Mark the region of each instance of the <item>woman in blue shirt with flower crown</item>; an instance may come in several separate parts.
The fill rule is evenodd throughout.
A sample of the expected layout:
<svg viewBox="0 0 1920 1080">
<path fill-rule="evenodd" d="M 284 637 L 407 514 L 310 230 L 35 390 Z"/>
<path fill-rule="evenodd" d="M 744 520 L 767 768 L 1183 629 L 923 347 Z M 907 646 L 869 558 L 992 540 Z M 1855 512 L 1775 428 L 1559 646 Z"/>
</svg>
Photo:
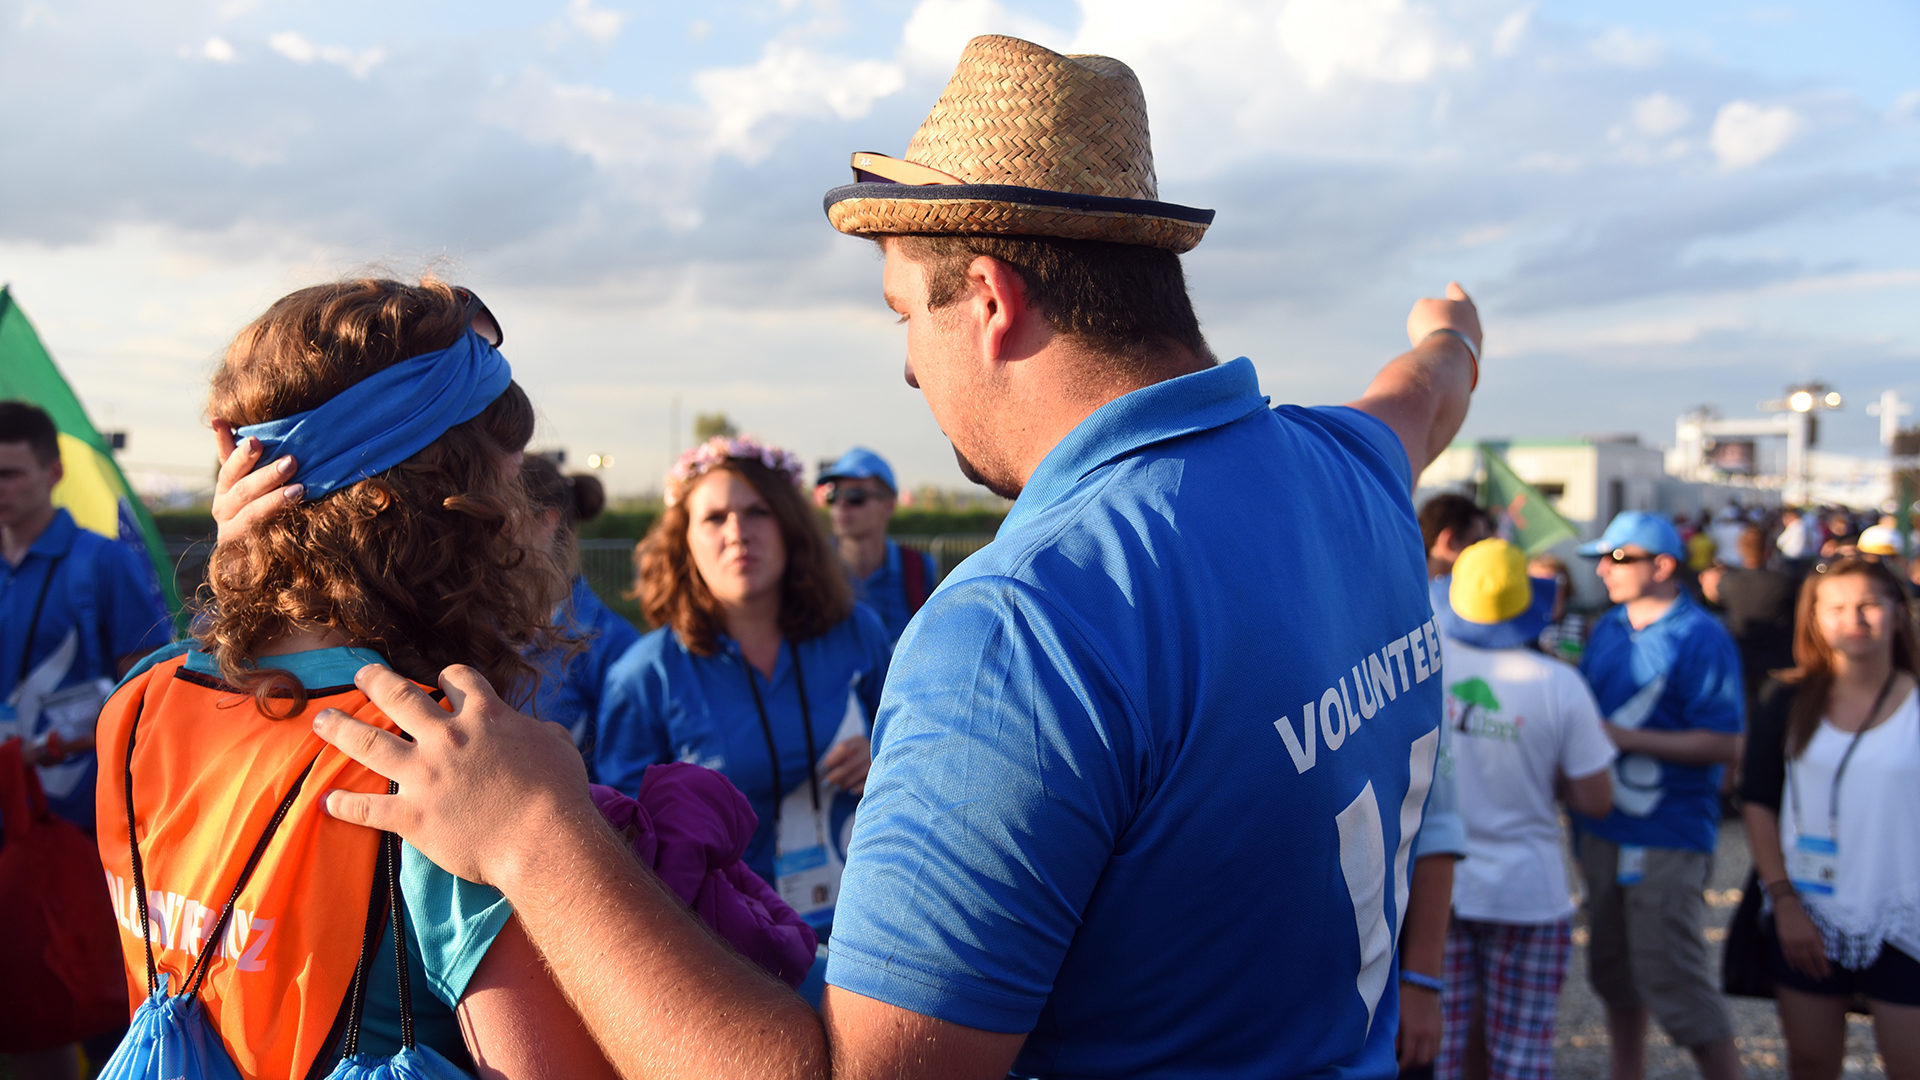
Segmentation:
<svg viewBox="0 0 1920 1080">
<path fill-rule="evenodd" d="M 803 469 L 795 455 L 745 437 L 719 437 L 685 453 L 667 477 L 667 509 L 637 550 L 637 591 L 644 616 L 657 629 L 641 638 L 609 670 L 595 729 L 591 768 L 596 780 L 626 792 L 636 789 L 647 765 L 676 760 L 705 764 L 724 773 L 748 798 L 760 821 L 745 860 L 820 932 L 823 941 L 831 924 L 855 805 L 870 766 L 870 733 L 891 648 L 877 614 L 853 602 L 843 571 L 800 487 Z"/>
</svg>

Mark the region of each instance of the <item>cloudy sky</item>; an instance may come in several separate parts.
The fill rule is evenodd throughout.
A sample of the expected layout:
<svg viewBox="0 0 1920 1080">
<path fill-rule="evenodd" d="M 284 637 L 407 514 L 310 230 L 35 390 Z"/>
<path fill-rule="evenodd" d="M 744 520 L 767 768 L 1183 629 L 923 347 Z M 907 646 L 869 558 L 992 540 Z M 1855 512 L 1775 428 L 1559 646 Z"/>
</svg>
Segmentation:
<svg viewBox="0 0 1920 1080">
<path fill-rule="evenodd" d="M 722 409 L 744 428 L 818 459 L 859 441 L 891 455 L 905 483 L 961 484 L 944 440 L 900 374 L 904 335 L 880 302 L 876 254 L 825 225 L 820 194 L 847 179 L 850 151 L 901 152 L 973 33 L 1010 32 L 1064 51 L 1109 53 L 1132 64 L 1148 93 L 1162 197 L 1219 210 L 1215 227 L 1186 262 L 1207 336 L 1221 356 L 1251 355 L 1276 400 L 1346 401 L 1403 345 L 1407 306 L 1457 277 L 1478 297 L 1488 329 L 1486 373 L 1465 433 L 1530 438 L 1622 431 L 1665 443 L 1678 413 L 1703 402 L 1740 417 L 1796 379 L 1823 377 L 1850 397 L 1823 432 L 1830 449 L 1873 452 L 1877 425 L 1861 407 L 1888 387 L 1920 400 L 1920 9 L 1906 0 L 1562 3 L 1515 0 L 1037 0 L 719 0 L 701 5 L 593 0 L 494 2 L 0 0 L 0 270 L 101 426 L 128 430 L 134 467 L 201 474 L 209 457 L 201 418 L 206 374 L 231 335 L 281 293 L 369 268 L 406 277 L 429 271 L 477 289 L 506 324 L 508 357 L 545 416 L 540 444 L 616 456 L 607 481 L 618 492 L 655 487 L 675 438 L 668 417 Z"/>
</svg>

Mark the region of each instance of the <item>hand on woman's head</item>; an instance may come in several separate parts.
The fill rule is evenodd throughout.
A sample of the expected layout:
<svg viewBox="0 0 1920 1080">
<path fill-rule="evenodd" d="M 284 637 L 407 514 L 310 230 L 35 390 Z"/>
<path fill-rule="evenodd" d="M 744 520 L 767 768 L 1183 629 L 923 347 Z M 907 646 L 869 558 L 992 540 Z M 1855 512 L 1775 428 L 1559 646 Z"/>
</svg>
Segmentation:
<svg viewBox="0 0 1920 1080">
<path fill-rule="evenodd" d="M 263 449 L 259 441 L 250 437 L 236 442 L 233 425 L 225 419 L 212 420 L 222 461 L 217 475 L 211 513 L 216 523 L 216 545 L 248 533 L 300 500 L 304 493 L 303 485 L 290 482 L 298 464 L 292 456 L 280 457 L 265 468 L 258 468 Z"/>
</svg>

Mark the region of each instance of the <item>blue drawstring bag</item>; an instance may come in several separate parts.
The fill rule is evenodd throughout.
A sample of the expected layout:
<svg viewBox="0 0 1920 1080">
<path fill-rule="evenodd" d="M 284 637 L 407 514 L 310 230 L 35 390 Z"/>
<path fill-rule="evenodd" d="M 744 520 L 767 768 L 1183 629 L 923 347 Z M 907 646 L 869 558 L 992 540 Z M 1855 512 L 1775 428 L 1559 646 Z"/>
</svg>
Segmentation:
<svg viewBox="0 0 1920 1080">
<path fill-rule="evenodd" d="M 347 1005 L 349 1010 L 338 1063 L 326 1080 L 469 1080 L 473 1078 L 430 1048 L 415 1044 L 411 1006 L 408 952 L 398 883 L 399 843 L 397 835 L 383 832 L 366 930 Z M 199 995 L 215 948 L 203 949 L 183 980 L 180 994 L 169 993 L 170 974 L 158 972 L 153 953 L 144 874 L 135 834 L 132 763 L 138 718 L 129 730 L 125 784 L 132 877 L 143 934 L 149 994 L 134 1013 L 127 1032 L 99 1075 L 99 1080 L 243 1080 L 212 1024 Z M 357 1053 L 366 981 L 379 936 L 378 904 L 385 903 L 394 934 L 403 1048 L 391 1057 Z M 295 781 L 263 831 L 206 940 L 223 941 L 238 900 L 274 834 L 292 806 L 314 764 L 311 760 Z M 397 791 L 397 784 L 389 783 L 389 793 Z"/>
<path fill-rule="evenodd" d="M 183 980 L 181 994 L 169 994 L 169 976 L 158 972 L 154 958 L 145 879 L 134 827 L 133 751 L 139 725 L 137 716 L 129 732 L 125 779 L 128 837 L 132 856 L 131 867 L 145 951 L 148 996 L 134 1013 L 129 1029 L 99 1075 L 100 1080 L 243 1080 L 213 1026 L 198 995 L 216 948 L 203 949 Z M 206 941 L 223 941 L 237 901 L 271 839 L 296 798 L 314 764 L 311 760 L 290 788 L 260 836 Z"/>
<path fill-rule="evenodd" d="M 99 1075 L 104 1080 L 169 1080 L 180 1077 L 196 1080 L 242 1080 L 214 1030 L 197 995 L 185 993 L 176 995 L 168 994 L 169 974 L 160 974 L 154 992 L 136 1009 L 125 1036 Z"/>
</svg>

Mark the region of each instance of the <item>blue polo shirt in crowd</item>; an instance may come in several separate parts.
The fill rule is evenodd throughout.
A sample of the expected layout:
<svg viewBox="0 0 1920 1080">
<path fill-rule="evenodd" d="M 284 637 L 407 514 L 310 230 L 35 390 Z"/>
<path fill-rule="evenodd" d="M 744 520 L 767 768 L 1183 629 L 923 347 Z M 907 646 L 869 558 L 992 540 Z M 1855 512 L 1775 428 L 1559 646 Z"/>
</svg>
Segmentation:
<svg viewBox="0 0 1920 1080">
<path fill-rule="evenodd" d="M 755 679 L 778 752 L 780 783 L 787 792 L 803 786 L 809 779 L 807 745 L 793 658 L 798 654 L 807 693 L 816 754 L 823 757 L 845 726 L 869 735 L 892 648 L 877 614 L 856 603 L 852 615 L 818 637 L 783 646 L 770 679 L 749 670 L 736 641 L 722 634 L 716 654 L 702 657 L 689 651 L 669 626 L 644 635 L 610 667 L 597 720 L 590 770 L 594 780 L 633 796 L 648 765 L 676 761 L 693 762 L 724 773 L 747 798 L 760 822 L 744 856 L 749 867 L 770 883 L 774 882 L 776 792 L 773 767 L 749 678 Z M 843 793 L 832 808 L 831 841 L 843 859 L 855 799 Z"/>
<path fill-rule="evenodd" d="M 1412 840 L 1438 755 L 1441 679 L 1406 450 L 1387 426 L 1351 408 L 1267 408 L 1251 362 L 1243 359 L 1135 391 L 1103 406 L 1066 436 L 1037 467 L 993 542 L 951 572 L 900 641 L 876 725 L 876 760 L 856 824 L 829 954 L 827 982 L 916 1012 L 993 1032 L 1028 1033 L 1015 1072 L 1040 1077 L 1392 1076 L 1398 1005 L 1395 952 Z"/>
<path fill-rule="evenodd" d="M 57 728 L 69 740 L 78 735 L 91 736 L 98 709 L 118 675 L 117 658 L 143 655 L 170 641 L 172 627 L 149 564 L 129 546 L 80 528 L 62 507 L 16 567 L 0 558 L 0 702 L 17 702 L 29 715 L 17 715 L 11 705 L 0 708 L 8 732 L 23 720 L 29 737 Z M 53 811 L 86 828 L 93 827 L 96 757 L 90 749 L 38 771 Z M 23 676 L 40 705 L 16 698 Z M 90 689 L 105 681 L 101 693 Z"/>
<path fill-rule="evenodd" d="M 904 565 L 906 559 L 918 560 L 923 568 L 925 587 L 929 592 L 938 583 L 937 570 L 930 554 L 902 547 L 890 538 L 886 543 L 886 555 L 879 567 L 866 577 L 854 583 L 857 598 L 879 614 L 891 640 L 897 641 L 915 612 L 908 603 Z"/>
<path fill-rule="evenodd" d="M 584 575 L 575 576 L 568 601 L 555 613 L 555 624 L 568 635 L 585 640 L 585 651 L 569 654 L 561 648 L 530 658 L 540 672 L 532 706 L 532 716 L 565 726 L 585 756 L 592 757 L 592 739 L 605 681 L 614 662 L 641 638 L 638 630 L 626 619 L 608 608 L 596 595 Z"/>
<path fill-rule="evenodd" d="M 1616 726 L 1664 731 L 1709 730 L 1739 735 L 1744 725 L 1744 693 L 1738 650 L 1723 626 L 1683 592 L 1672 606 L 1652 623 L 1636 632 L 1627 620 L 1625 606 L 1614 607 L 1596 621 L 1580 665 L 1603 715 Z M 1575 818 L 1580 827 L 1617 844 L 1713 852 L 1720 818 L 1719 791 L 1723 766 L 1678 764 L 1641 754 L 1623 754 L 1613 763 L 1613 811 L 1604 819 Z"/>
</svg>

